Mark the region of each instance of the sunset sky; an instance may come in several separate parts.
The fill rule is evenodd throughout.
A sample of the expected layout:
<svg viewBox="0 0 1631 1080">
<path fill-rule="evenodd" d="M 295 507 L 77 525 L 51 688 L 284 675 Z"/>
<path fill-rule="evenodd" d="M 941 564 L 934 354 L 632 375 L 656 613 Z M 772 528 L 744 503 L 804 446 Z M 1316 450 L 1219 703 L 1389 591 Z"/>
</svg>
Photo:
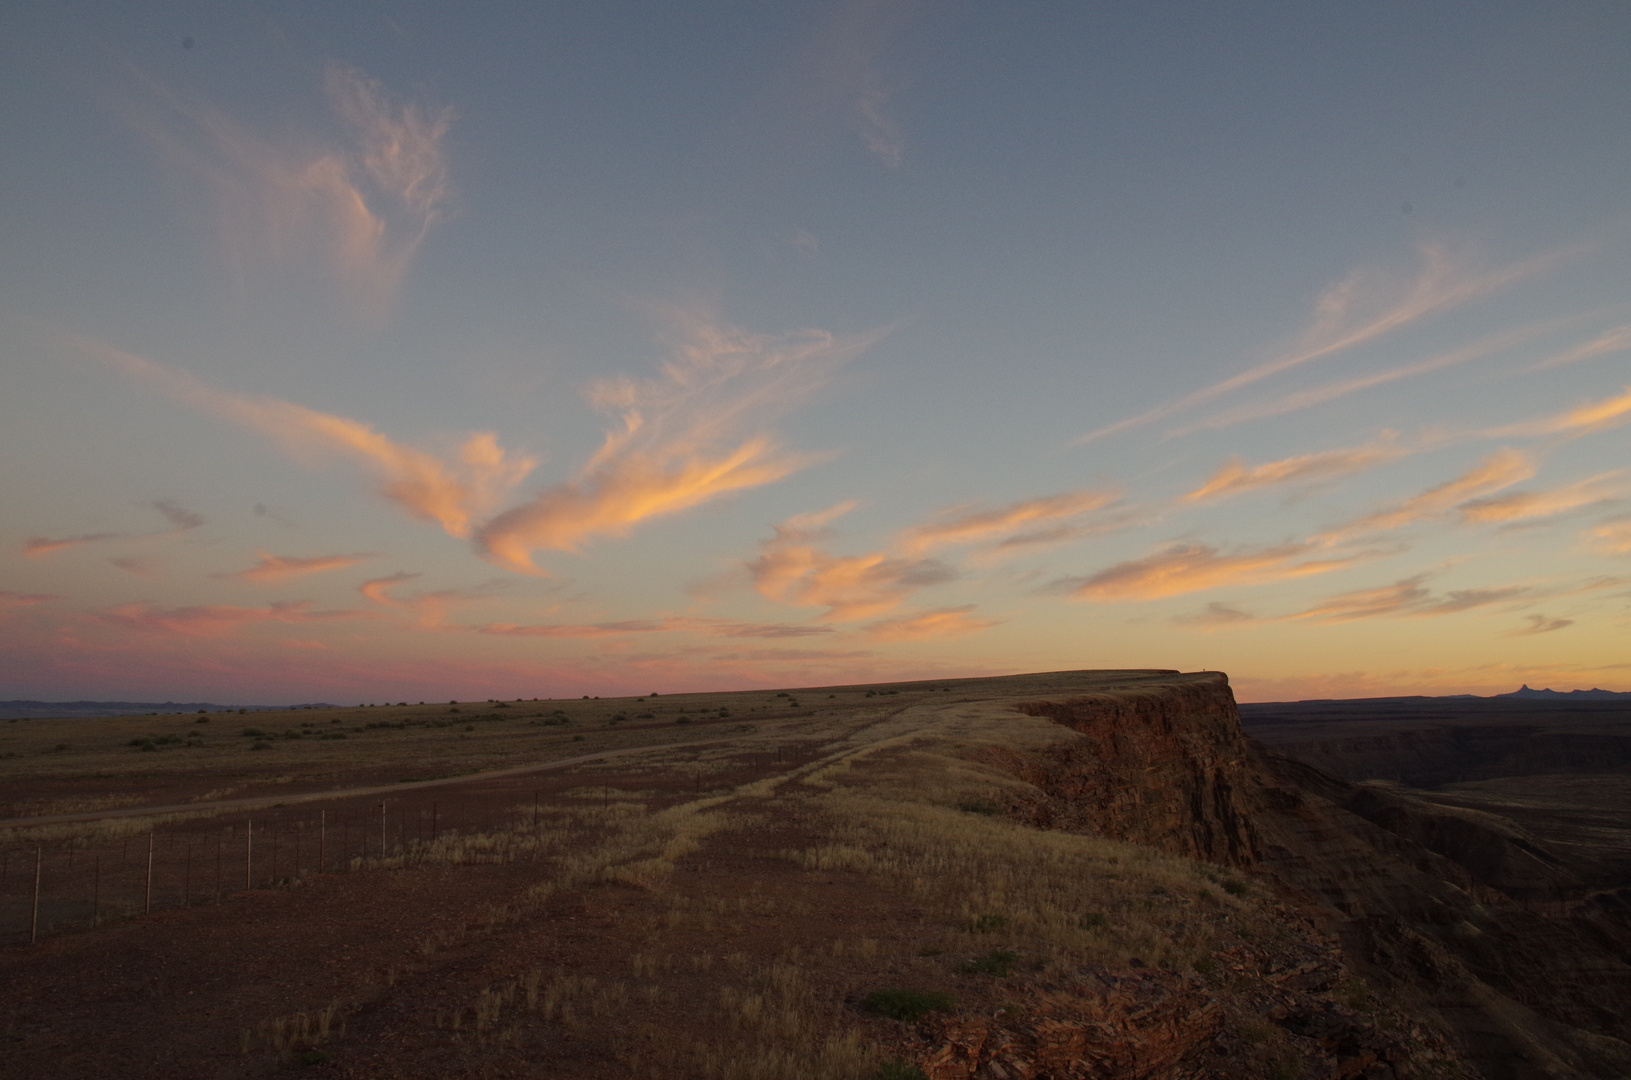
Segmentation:
<svg viewBox="0 0 1631 1080">
<path fill-rule="evenodd" d="M 1631 686 L 1631 12 L 1625 3 L 1254 3 L 606 2 L 586 4 L 64 3 L 7 6 L 0 42 L 0 698 L 357 703 L 788 686 L 1103 667 L 1221 668 L 1243 700 Z"/>
</svg>

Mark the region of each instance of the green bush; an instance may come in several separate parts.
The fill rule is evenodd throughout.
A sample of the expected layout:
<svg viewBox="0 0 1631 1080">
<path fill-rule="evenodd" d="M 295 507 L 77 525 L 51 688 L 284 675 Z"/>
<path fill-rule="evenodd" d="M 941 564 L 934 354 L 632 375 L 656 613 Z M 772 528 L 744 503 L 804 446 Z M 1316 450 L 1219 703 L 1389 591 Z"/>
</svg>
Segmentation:
<svg viewBox="0 0 1631 1080">
<path fill-rule="evenodd" d="M 982 974 L 1006 977 L 1012 973 L 1013 968 L 1020 959 L 1016 952 L 998 949 L 979 957 L 965 962 L 958 967 L 959 972 L 966 974 Z"/>
<path fill-rule="evenodd" d="M 899 1021 L 917 1021 L 932 1012 L 950 1010 L 953 1006 L 953 999 L 945 993 L 895 988 L 887 988 L 872 992 L 861 1003 L 868 1010 Z"/>
<path fill-rule="evenodd" d="M 972 930 L 977 933 L 985 933 L 994 932 L 1005 928 L 1009 922 L 1005 916 L 999 915 L 984 914 L 974 917 L 972 924 Z"/>
</svg>

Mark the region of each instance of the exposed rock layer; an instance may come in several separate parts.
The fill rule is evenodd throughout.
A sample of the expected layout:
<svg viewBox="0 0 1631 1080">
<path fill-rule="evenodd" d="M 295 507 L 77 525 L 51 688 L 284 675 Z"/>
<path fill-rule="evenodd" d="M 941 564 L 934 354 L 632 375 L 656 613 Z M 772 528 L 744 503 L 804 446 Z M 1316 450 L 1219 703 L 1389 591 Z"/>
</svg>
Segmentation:
<svg viewBox="0 0 1631 1080">
<path fill-rule="evenodd" d="M 992 762 L 1037 786 L 1038 795 L 1014 811 L 1039 825 L 1095 832 L 1229 865 L 1257 867 L 1329 913 L 1351 966 L 1416 1002 L 1457 1034 L 1463 1051 L 1491 1080 L 1628 1076 L 1631 1066 L 1631 890 L 1588 889 L 1563 859 L 1521 828 L 1494 815 L 1433 804 L 1402 788 L 1349 783 L 1297 761 L 1268 754 L 1244 738 L 1227 680 L 1221 675 L 1198 675 L 1063 701 L 1024 703 L 1022 712 L 1049 717 L 1083 737 L 1043 753 L 992 753 Z"/>
</svg>

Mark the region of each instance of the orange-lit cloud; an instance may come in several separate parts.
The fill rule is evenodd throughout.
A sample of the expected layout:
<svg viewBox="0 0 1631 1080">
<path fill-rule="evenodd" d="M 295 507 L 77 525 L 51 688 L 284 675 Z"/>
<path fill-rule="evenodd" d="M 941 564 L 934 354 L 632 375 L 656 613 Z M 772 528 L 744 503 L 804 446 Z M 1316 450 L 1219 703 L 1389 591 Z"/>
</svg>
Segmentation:
<svg viewBox="0 0 1631 1080">
<path fill-rule="evenodd" d="M 1120 492 L 1081 490 L 1030 499 L 989 510 L 960 507 L 943 513 L 934 520 L 911 529 L 902 537 L 901 548 L 906 555 L 919 555 L 938 545 L 984 543 L 996 540 L 998 548 L 1010 548 L 1066 539 L 1081 532 L 1067 523 L 1117 502 Z"/>
<path fill-rule="evenodd" d="M 370 554 L 315 556 L 304 557 L 271 555 L 265 552 L 258 552 L 260 562 L 247 570 L 214 576 L 254 582 L 280 581 L 287 578 L 353 566 L 374 556 Z"/>
<path fill-rule="evenodd" d="M 403 597 L 394 596 L 392 591 L 398 586 L 423 576 L 417 573 L 400 572 L 364 582 L 358 586 L 358 593 L 376 604 L 413 612 L 412 630 L 439 631 L 467 629 L 447 622 L 447 614 L 457 607 L 489 600 L 504 593 L 505 581 L 494 581 L 469 589 L 447 589 L 422 592 Z"/>
<path fill-rule="evenodd" d="M 1586 402 L 1574 408 L 1547 418 L 1517 424 L 1483 433 L 1488 437 L 1562 435 L 1573 437 L 1604 431 L 1631 421 L 1631 387 L 1627 387 L 1624 392 L 1616 396 L 1593 402 Z"/>
<path fill-rule="evenodd" d="M 1425 616 L 1449 615 L 1494 603 L 1514 599 L 1530 591 L 1526 586 L 1514 586 L 1485 589 L 1457 590 L 1436 598 L 1424 584 L 1425 575 L 1418 575 L 1387 586 L 1346 592 L 1327 599 L 1292 617 L 1327 622 L 1340 622 L 1394 615 Z"/>
<path fill-rule="evenodd" d="M 137 119 L 179 168 L 202 181 L 214 200 L 219 237 L 233 266 L 241 273 L 257 265 L 282 265 L 298 271 L 315 264 L 339 284 L 354 311 L 373 322 L 384 316 L 427 233 L 446 214 L 451 196 L 444 145 L 452 120 L 451 111 L 391 103 L 381 84 L 350 68 L 334 64 L 326 73 L 325 88 L 332 110 L 347 133 L 343 145 L 321 145 L 312 140 L 264 138 L 218 111 L 162 94 L 173 110 L 167 118 L 152 112 Z"/>
<path fill-rule="evenodd" d="M 187 373 L 93 342 L 81 340 L 79 346 L 100 355 L 128 373 L 158 384 L 177 397 L 229 419 L 239 421 L 275 439 L 297 455 L 338 454 L 360 462 L 381 477 L 381 493 L 415 517 L 439 523 L 451 536 L 469 536 L 474 516 L 488 510 L 535 468 L 535 458 L 511 455 L 500 448 L 493 433 L 480 432 L 469 435 L 450 460 L 394 442 L 363 422 L 275 399 L 240 394 L 214 389 Z"/>
<path fill-rule="evenodd" d="M 1456 508 L 1465 520 L 1477 523 L 1507 522 L 1551 516 L 1571 510 L 1621 498 L 1631 492 L 1627 477 L 1631 470 L 1621 469 L 1587 478 L 1552 490 L 1535 492 L 1519 492 L 1476 499 L 1461 504 Z"/>
<path fill-rule="evenodd" d="M 772 483 L 816 461 L 816 457 L 784 451 L 762 427 L 820 386 L 836 367 L 876 340 L 880 333 L 844 338 L 814 331 L 780 336 L 758 335 L 684 312 L 674 314 L 680 331 L 673 357 L 656 380 L 609 380 L 591 388 L 593 403 L 617 416 L 617 424 L 577 479 L 554 486 L 488 522 L 477 534 L 477 547 L 491 560 L 512 570 L 537 573 L 532 556 L 536 550 L 577 551 L 588 539 L 624 536 L 640 522 L 686 510 L 729 494 Z"/>
<path fill-rule="evenodd" d="M 1631 325 L 1613 328 L 1585 343 L 1547 358 L 1530 369 L 1536 371 L 1624 351 L 1631 349 Z"/>
<path fill-rule="evenodd" d="M 763 544 L 761 556 L 747 564 L 755 589 L 771 600 L 828 608 L 824 618 L 846 622 L 882 614 L 900 605 L 914 590 L 954 579 L 957 572 L 935 559 L 903 558 L 882 552 L 856 556 L 833 556 L 817 546 L 827 523 L 854 504 L 843 504 L 818 514 L 799 515 L 774 528 L 775 536 Z"/>
<path fill-rule="evenodd" d="M 1510 486 L 1532 477 L 1536 470 L 1531 460 L 1517 451 L 1502 449 L 1487 456 L 1478 466 L 1459 476 L 1391 507 L 1360 518 L 1322 534 L 1321 541 L 1332 542 L 1347 537 L 1396 529 L 1417 521 L 1440 516 L 1466 501 Z"/>
<path fill-rule="evenodd" d="M 1392 461 L 1407 455 L 1409 451 L 1397 445 L 1395 432 L 1385 430 L 1378 439 L 1366 445 L 1294 456 L 1250 467 L 1243 458 L 1234 455 L 1203 484 L 1183 497 L 1185 501 L 1199 501 L 1224 498 L 1259 488 L 1322 480 L 1359 471 Z"/>
<path fill-rule="evenodd" d="M 943 609 L 874 622 L 863 627 L 870 638 L 880 641 L 906 641 L 956 637 L 984 631 L 1000 624 L 996 621 L 974 617 L 974 605 Z"/>
<path fill-rule="evenodd" d="M 1292 543 L 1266 548 L 1250 549 L 1223 555 L 1214 547 L 1196 544 L 1181 544 L 1142 559 L 1120 563 L 1089 577 L 1065 579 L 1055 583 L 1050 589 L 1082 599 L 1102 601 L 1145 600 L 1173 596 L 1229 585 L 1258 584 L 1322 574 L 1350 565 L 1366 556 L 1360 554 L 1318 557 L 1312 544 Z"/>
<path fill-rule="evenodd" d="M 661 621 L 645 620 L 627 620 L 594 624 L 541 624 L 523 625 L 507 623 L 492 623 L 472 628 L 480 633 L 503 636 L 582 639 L 622 636 L 630 634 L 660 632 L 668 628 Z"/>
<path fill-rule="evenodd" d="M 162 608 L 149 604 L 135 603 L 116 606 L 101 614 L 102 620 L 140 631 L 158 631 L 197 637 L 213 637 L 232 632 L 244 626 L 259 623 L 318 623 L 367 618 L 368 613 L 353 611 L 312 611 L 309 601 L 277 602 L 266 608 L 249 608 L 225 605 L 208 605 Z"/>
<path fill-rule="evenodd" d="M 1408 281 L 1393 273 L 1362 269 L 1327 290 L 1318 299 L 1313 320 L 1297 344 L 1286 353 L 1222 381 L 1084 435 L 1077 442 L 1087 442 L 1164 419 L 1297 366 L 1364 344 L 1431 314 L 1474 300 L 1541 272 L 1568 257 L 1590 250 L 1586 244 L 1565 248 L 1489 270 L 1473 270 L 1442 245 L 1429 243 L 1419 246 L 1420 269 Z"/>
<path fill-rule="evenodd" d="M 400 572 L 387 576 L 366 581 L 358 586 L 358 592 L 374 603 L 387 606 L 399 603 L 390 594 L 390 590 L 399 585 L 423 576 L 417 573 Z"/>
<path fill-rule="evenodd" d="M 1586 531 L 1585 538 L 1589 546 L 1600 552 L 1608 554 L 1631 554 L 1631 520 L 1616 520 L 1603 523 Z"/>
<path fill-rule="evenodd" d="M 121 539 L 124 534 L 112 533 L 95 533 L 61 538 L 33 537 L 26 541 L 23 548 L 23 554 L 28 557 L 39 557 L 72 547 L 114 539 Z"/>
</svg>

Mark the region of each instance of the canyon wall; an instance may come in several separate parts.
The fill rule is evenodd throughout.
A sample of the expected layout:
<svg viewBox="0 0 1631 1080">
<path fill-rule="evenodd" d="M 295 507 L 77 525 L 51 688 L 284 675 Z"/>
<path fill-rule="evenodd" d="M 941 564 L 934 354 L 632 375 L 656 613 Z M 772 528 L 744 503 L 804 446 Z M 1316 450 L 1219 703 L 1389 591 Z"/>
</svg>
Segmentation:
<svg viewBox="0 0 1631 1080">
<path fill-rule="evenodd" d="M 1463 1055 L 1493 1080 L 1631 1077 L 1631 881 L 1618 888 L 1587 887 L 1559 856 L 1515 824 L 1497 816 L 1437 805 L 1400 786 L 1355 783 L 1268 751 L 1245 736 L 1225 675 L 1202 673 L 1145 678 L 1132 685 L 1064 700 L 1020 702 L 1018 711 L 1047 718 L 1080 736 L 1044 750 L 987 750 L 987 761 L 1032 784 L 1035 794 L 1010 808 L 1033 825 L 1109 836 L 1255 872 L 1275 882 L 1286 897 L 1322 914 L 1342 941 L 1345 961 L 1377 985 L 1411 1001 L 1457 1037 Z"/>
</svg>

